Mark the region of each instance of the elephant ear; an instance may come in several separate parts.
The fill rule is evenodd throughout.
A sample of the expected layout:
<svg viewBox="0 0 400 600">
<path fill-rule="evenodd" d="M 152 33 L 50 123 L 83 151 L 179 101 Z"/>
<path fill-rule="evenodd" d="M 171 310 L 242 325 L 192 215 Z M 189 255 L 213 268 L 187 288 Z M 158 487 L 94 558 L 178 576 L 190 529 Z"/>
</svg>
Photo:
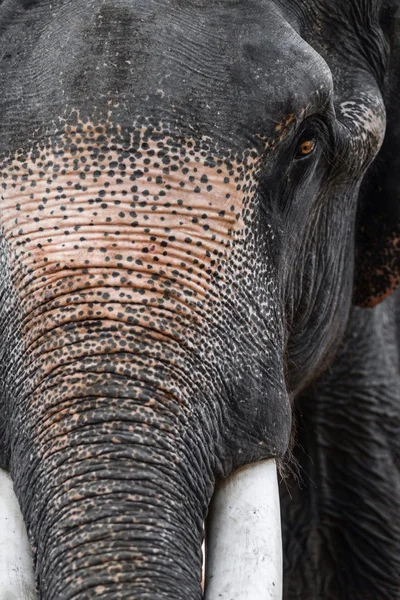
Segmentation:
<svg viewBox="0 0 400 600">
<path fill-rule="evenodd" d="M 380 153 L 366 175 L 361 190 L 357 220 L 354 303 L 364 307 L 373 307 L 394 291 L 400 284 L 400 6 L 397 0 L 394 4 L 384 6 L 381 23 L 383 31 L 389 43 L 390 49 L 389 65 L 383 86 L 383 93 L 387 116 L 387 125 L 385 137 Z"/>
</svg>

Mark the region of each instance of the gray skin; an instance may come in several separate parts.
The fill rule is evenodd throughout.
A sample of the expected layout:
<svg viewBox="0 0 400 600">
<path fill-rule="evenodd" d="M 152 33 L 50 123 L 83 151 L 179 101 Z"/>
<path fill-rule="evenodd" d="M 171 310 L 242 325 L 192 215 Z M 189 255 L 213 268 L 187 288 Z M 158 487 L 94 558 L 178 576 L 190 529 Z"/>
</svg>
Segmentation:
<svg viewBox="0 0 400 600">
<path fill-rule="evenodd" d="M 294 450 L 297 466 L 281 485 L 281 496 L 285 565 L 284 573 L 285 599 L 344 599 L 393 600 L 399 598 L 400 584 L 400 410 L 399 342 L 400 336 L 400 290 L 374 309 L 355 309 L 336 360 L 323 376 L 296 399 L 297 444 Z"/>
<path fill-rule="evenodd" d="M 398 415 L 398 394 L 389 383 L 374 395 L 367 433 L 380 432 L 387 454 L 358 430 L 357 403 L 331 420 L 329 409 L 338 408 L 336 382 L 346 373 L 341 399 L 357 397 L 362 415 L 372 387 L 379 388 L 379 357 L 397 391 L 395 346 L 373 342 L 389 328 L 394 301 L 353 315 L 347 334 L 356 343 L 350 357 L 344 348 L 338 364 L 316 387 L 309 387 L 333 359 L 344 336 L 354 298 L 359 305 L 372 306 L 398 286 L 397 171 L 391 171 L 389 191 L 377 209 L 372 200 L 383 185 L 376 173 L 359 188 L 384 139 L 386 114 L 389 120 L 385 178 L 396 147 L 395 73 L 398 53 L 394 4 L 372 0 L 319 0 L 308 4 L 297 0 L 105 0 L 3 0 L 0 4 L 1 313 L 1 367 L 0 442 L 2 465 L 10 470 L 33 547 L 36 578 L 40 600 L 129 599 L 199 600 L 203 525 L 216 481 L 242 464 L 276 456 L 284 470 L 296 454 L 306 473 L 312 468 L 289 440 L 294 440 L 293 414 L 302 441 L 301 415 L 307 414 L 309 444 L 321 459 L 330 445 L 359 456 L 347 481 L 345 463 L 331 459 L 331 470 L 313 462 L 312 480 L 320 483 L 334 509 L 324 512 L 324 496 L 307 487 L 283 497 L 287 598 L 377 598 L 369 581 L 380 581 L 380 599 L 399 597 L 398 545 L 388 532 L 370 544 L 367 562 L 359 560 L 368 540 L 338 520 L 348 502 L 343 492 L 372 473 L 388 467 L 362 513 L 364 532 L 371 522 L 396 530 L 398 497 L 391 427 L 380 427 L 382 405 L 387 416 Z M 391 567 L 386 589 L 382 557 L 382 547 Z M 343 545 L 320 532 L 342 531 Z M 342 493 L 337 495 L 334 466 L 341 471 Z M 357 396 L 357 376 L 362 370 L 366 380 Z M 359 494 L 355 490 L 349 515 L 355 515 Z M 356 339 L 372 324 L 364 345 Z M 355 428 L 343 446 L 343 430 Z M 390 489 L 392 504 L 380 497 Z M 346 578 L 343 564 L 355 567 Z"/>
</svg>

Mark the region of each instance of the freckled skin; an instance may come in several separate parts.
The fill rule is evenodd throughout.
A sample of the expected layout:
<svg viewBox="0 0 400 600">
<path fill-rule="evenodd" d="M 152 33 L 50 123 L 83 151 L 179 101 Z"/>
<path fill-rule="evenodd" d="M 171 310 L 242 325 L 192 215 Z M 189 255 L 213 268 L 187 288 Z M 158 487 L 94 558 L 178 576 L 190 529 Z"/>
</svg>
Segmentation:
<svg viewBox="0 0 400 600">
<path fill-rule="evenodd" d="M 40 600 L 71 599 L 200 600 L 202 528 L 216 481 L 243 464 L 275 456 L 281 464 L 289 445 L 297 397 L 331 362 L 346 329 L 353 291 L 354 240 L 359 186 L 382 142 L 385 128 L 385 103 L 366 51 L 363 56 L 364 75 L 355 72 L 351 55 L 343 72 L 341 58 L 312 29 L 325 18 L 328 2 L 315 21 L 296 1 L 279 4 L 247 0 L 240 8 L 229 1 L 138 0 L 134 2 L 62 0 L 51 5 L 46 1 L 0 4 L 1 42 L 8 51 L 1 59 L 0 134 L 0 324 L 1 346 L 0 457 L 11 472 L 32 543 Z M 320 592 L 316 583 L 304 588 L 304 600 Z"/>
</svg>

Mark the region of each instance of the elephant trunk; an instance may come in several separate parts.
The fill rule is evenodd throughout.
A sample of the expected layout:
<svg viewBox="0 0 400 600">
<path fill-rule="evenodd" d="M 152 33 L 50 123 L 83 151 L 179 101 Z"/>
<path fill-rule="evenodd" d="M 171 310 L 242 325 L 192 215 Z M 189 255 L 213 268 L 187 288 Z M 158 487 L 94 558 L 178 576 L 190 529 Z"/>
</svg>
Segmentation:
<svg viewBox="0 0 400 600">
<path fill-rule="evenodd" d="M 25 424 L 24 430 L 31 426 L 31 445 L 17 444 L 21 451 L 13 455 L 12 472 L 34 550 L 36 576 L 42 600 L 67 599 L 76 600 L 90 597 L 113 598 L 194 600 L 201 598 L 201 544 L 203 533 L 203 522 L 213 486 L 210 468 L 202 459 L 202 444 L 193 428 L 190 435 L 183 401 L 161 390 L 161 379 L 158 388 L 106 372 L 106 360 L 95 375 L 82 361 L 73 376 L 60 377 L 52 396 L 53 407 L 58 404 L 58 413 L 51 412 L 49 395 L 55 382 L 48 378 L 37 398 L 30 397 L 36 408 L 37 419 L 34 424 Z M 40 410 L 39 402 L 48 407 L 47 411 Z"/>
<path fill-rule="evenodd" d="M 250 198 L 257 186 L 255 157 L 248 153 L 239 157 L 158 128 L 145 127 L 129 131 L 85 123 L 72 126 L 27 151 L 23 149 L 7 161 L 2 219 L 4 268 L 7 273 L 0 290 L 7 299 L 3 348 L 10 346 L 0 391 L 12 395 L 8 433 L 12 475 L 36 558 L 36 572 L 41 600 L 84 600 L 88 597 L 184 600 L 201 599 L 201 543 L 204 521 L 216 479 L 247 463 L 284 453 L 290 429 L 290 405 L 284 381 L 282 320 L 275 302 L 275 261 L 262 268 L 264 247 L 256 233 L 250 237 Z M 257 269 L 250 275 L 248 257 L 257 252 Z"/>
</svg>

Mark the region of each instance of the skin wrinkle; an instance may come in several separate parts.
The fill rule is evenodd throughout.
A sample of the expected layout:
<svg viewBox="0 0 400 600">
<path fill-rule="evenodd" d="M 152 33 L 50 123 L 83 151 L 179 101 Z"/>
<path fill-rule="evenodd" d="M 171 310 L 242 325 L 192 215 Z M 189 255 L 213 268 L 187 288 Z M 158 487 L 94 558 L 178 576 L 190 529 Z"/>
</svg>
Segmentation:
<svg viewBox="0 0 400 600">
<path fill-rule="evenodd" d="M 107 352 L 111 355 L 118 354 L 119 364 L 122 368 L 124 362 L 121 357 L 124 357 L 127 361 L 132 360 L 132 355 L 140 356 L 145 359 L 154 359 L 154 352 L 152 355 L 150 351 L 145 351 L 140 348 L 133 348 L 127 352 L 124 345 L 123 349 L 113 348 L 107 348 Z M 73 345 L 74 351 L 74 362 L 81 357 L 91 358 L 93 359 L 102 355 L 94 350 L 90 351 L 84 349 L 80 343 L 78 346 L 77 342 L 71 342 L 70 346 Z M 157 359 L 164 367 L 166 372 L 170 369 L 178 370 L 182 366 L 181 361 L 177 360 L 173 361 L 169 360 L 165 361 L 157 355 Z M 185 355 L 188 360 L 190 359 L 190 355 L 187 351 Z M 191 358 L 196 359 L 196 353 L 194 351 Z M 179 347 L 177 347 L 177 355 L 181 354 Z M 115 372 L 107 368 L 106 372 L 110 373 Z M 46 359 L 46 352 L 42 352 L 43 355 Z M 60 357 L 62 353 L 58 352 L 58 356 Z M 50 350 L 48 353 L 54 352 L 54 350 Z M 151 336 L 147 341 L 151 341 Z M 67 345 L 64 344 L 64 350 Z M 26 368 L 30 368 L 28 364 Z M 55 369 L 52 369 L 53 374 Z M 79 352 L 80 348 L 81 355 Z"/>
<path fill-rule="evenodd" d="M 173 330 L 163 334 L 155 332 L 153 332 L 154 325 L 141 323 L 137 320 L 135 323 L 135 328 L 141 328 L 144 334 L 147 334 L 147 341 L 162 341 L 177 342 L 175 344 L 178 355 L 180 354 L 180 346 L 184 346 L 187 352 L 194 352 L 194 346 L 181 340 L 178 332 Z M 27 334 L 27 341 L 30 350 L 37 349 L 37 355 L 41 350 L 45 354 L 45 350 L 41 347 L 43 338 L 50 332 L 54 333 L 56 329 L 63 329 L 63 325 L 70 323 L 67 314 L 65 323 L 58 323 L 58 326 L 52 327 L 46 329 L 46 334 L 38 335 L 33 338 Z M 103 314 L 102 321 L 105 326 L 116 323 L 120 324 L 119 331 L 121 335 L 126 334 L 131 332 L 131 328 L 122 329 L 121 325 L 124 319 L 118 318 L 112 319 Z M 100 316 L 91 317 L 92 310 L 90 309 L 87 317 L 81 314 L 75 323 L 87 323 L 91 320 L 97 321 Z M 191 323 L 191 328 L 195 331 L 200 331 L 199 327 L 194 327 Z M 121 347 L 121 351 L 124 351 L 125 343 Z M 114 340 L 118 339 L 117 336 L 113 336 Z M 48 320 L 52 322 L 51 315 Z M 30 323 L 26 324 L 28 330 Z M 59 344 L 56 349 L 60 349 Z M 50 347 L 50 350 L 55 349 Z"/>
<path fill-rule="evenodd" d="M 160 410 L 162 407 L 169 411 L 169 400 L 173 399 L 175 394 L 168 388 L 164 390 L 159 390 L 157 396 L 145 405 L 142 405 L 141 415 L 151 415 L 153 409 Z M 88 407 L 94 396 L 75 396 L 75 400 L 79 400 L 80 406 L 84 404 L 83 400 L 88 399 Z M 52 414 L 47 406 L 47 415 L 49 419 L 49 423 L 55 423 L 61 419 L 59 418 L 55 419 L 56 414 L 54 411 Z M 42 425 L 46 422 L 45 418 L 39 418 L 39 412 L 35 410 L 35 425 Z M 98 400 L 99 403 L 115 398 L 115 396 L 104 396 L 104 393 Z M 72 420 L 76 421 L 80 412 L 84 411 L 81 409 L 77 408 L 73 415 Z M 63 415 L 64 413 L 61 407 L 68 399 L 64 397 L 64 402 L 57 405 L 60 406 L 60 414 Z M 140 387 L 143 390 L 152 391 L 151 386 L 147 387 L 142 384 Z M 183 407 L 182 416 L 188 416 L 188 410 Z M 177 403 L 182 404 L 182 397 L 176 397 Z M 73 408 L 72 398 L 70 398 L 69 409 Z M 55 385 L 47 388 L 46 391 L 49 392 Z M 156 426 L 156 423 L 151 423 L 152 426 Z M 65 416 L 69 414 L 66 409 Z M 181 416 L 180 414 L 176 414 L 177 418 Z M 45 436 L 45 431 L 41 433 Z M 109 424 L 112 420 L 110 417 Z M 87 406 L 85 410 L 89 410 Z M 172 408 L 170 412 L 174 412 Z"/>
</svg>

